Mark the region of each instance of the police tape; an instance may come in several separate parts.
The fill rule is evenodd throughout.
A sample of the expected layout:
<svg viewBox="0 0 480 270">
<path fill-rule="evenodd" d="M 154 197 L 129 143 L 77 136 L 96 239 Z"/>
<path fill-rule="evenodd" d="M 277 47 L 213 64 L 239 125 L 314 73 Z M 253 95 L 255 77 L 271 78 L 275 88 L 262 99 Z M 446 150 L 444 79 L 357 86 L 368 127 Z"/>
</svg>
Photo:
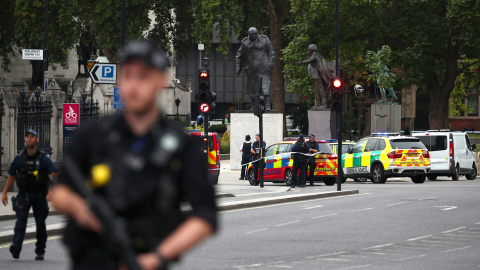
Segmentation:
<svg viewBox="0 0 480 270">
<path fill-rule="evenodd" d="M 325 155 L 329 153 L 315 153 L 309 154 L 297 152 L 290 152 L 288 153 L 279 154 L 275 155 L 266 157 L 263 158 L 269 158 L 280 156 L 288 156 L 288 158 L 291 158 L 291 155 L 294 154 L 298 154 L 310 157 L 318 155 Z M 207 170 L 212 171 L 231 169 L 236 168 L 244 166 L 249 166 L 247 165 L 252 164 L 261 160 L 262 158 L 259 158 L 259 159 L 240 165 L 233 166 L 220 168 L 210 169 Z"/>
</svg>

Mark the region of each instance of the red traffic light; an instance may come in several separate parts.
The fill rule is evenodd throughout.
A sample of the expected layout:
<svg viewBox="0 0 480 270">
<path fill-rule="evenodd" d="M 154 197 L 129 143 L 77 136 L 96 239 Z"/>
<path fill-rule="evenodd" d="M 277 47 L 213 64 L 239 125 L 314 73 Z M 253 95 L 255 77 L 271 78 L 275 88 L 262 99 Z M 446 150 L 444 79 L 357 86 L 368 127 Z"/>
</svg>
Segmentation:
<svg viewBox="0 0 480 270">
<path fill-rule="evenodd" d="M 201 79 L 202 78 L 204 79 L 208 78 L 209 75 L 207 71 L 201 71 L 199 75 Z"/>
<path fill-rule="evenodd" d="M 337 79 L 339 78 L 335 79 L 334 79 L 333 83 L 333 87 L 339 89 L 337 88 L 341 88 L 343 84 L 344 83 L 340 80 L 342 79 Z"/>
</svg>

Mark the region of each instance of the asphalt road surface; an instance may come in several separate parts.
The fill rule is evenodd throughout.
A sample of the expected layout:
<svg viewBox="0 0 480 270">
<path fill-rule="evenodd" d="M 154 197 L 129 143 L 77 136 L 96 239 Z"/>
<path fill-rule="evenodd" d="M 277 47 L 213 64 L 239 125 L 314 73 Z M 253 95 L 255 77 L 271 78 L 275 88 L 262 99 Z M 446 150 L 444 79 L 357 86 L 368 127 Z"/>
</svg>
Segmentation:
<svg viewBox="0 0 480 270">
<path fill-rule="evenodd" d="M 480 269 L 480 180 L 468 181 L 463 179 L 459 181 L 427 181 L 423 184 L 414 184 L 410 181 L 389 181 L 382 185 L 348 182 L 343 185 L 343 189 L 359 189 L 361 194 L 350 196 L 291 203 L 225 212 L 221 214 L 221 228 L 217 235 L 185 256 L 172 269 L 338 269 Z M 7 245 L 0 247 L 1 269 L 68 269 L 68 260 L 60 239 L 56 238 L 47 243 L 46 262 L 34 262 L 33 257 L 34 241 L 30 241 L 24 245 L 20 260 L 12 260 Z"/>
</svg>

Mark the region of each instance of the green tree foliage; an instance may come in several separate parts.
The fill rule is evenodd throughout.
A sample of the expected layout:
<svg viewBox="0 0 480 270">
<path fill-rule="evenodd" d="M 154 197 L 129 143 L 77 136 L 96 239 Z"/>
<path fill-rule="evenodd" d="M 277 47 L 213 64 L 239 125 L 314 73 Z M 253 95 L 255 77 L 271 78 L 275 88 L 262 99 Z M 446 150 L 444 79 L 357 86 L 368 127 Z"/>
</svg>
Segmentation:
<svg viewBox="0 0 480 270">
<path fill-rule="evenodd" d="M 14 47 L 13 47 L 15 39 L 14 27 L 11 27 L 12 22 L 14 22 L 14 7 L 15 2 L 10 0 L 0 0 L 1 11 L 0 12 L 0 56 L 2 60 L 2 68 L 7 71 L 10 63 L 9 53 L 10 54 L 14 52 Z"/>
<path fill-rule="evenodd" d="M 395 81 L 395 74 L 391 73 L 387 67 L 391 62 L 390 57 L 391 59 L 391 51 L 390 47 L 385 45 L 376 53 L 368 50 L 365 58 L 366 62 L 366 66 L 370 72 L 368 79 L 378 82 L 378 87 L 388 89 L 394 87 Z"/>
<path fill-rule="evenodd" d="M 436 129 L 447 127 L 448 115 L 448 101 L 458 76 L 468 71 L 480 60 L 480 29 L 477 22 L 480 18 L 480 2 L 476 0 L 412 0 L 408 1 L 390 0 L 342 0 L 340 4 L 340 54 L 342 65 L 349 75 L 359 70 L 367 70 L 362 56 L 369 50 L 376 51 L 384 45 L 389 45 L 392 49 L 392 71 L 399 76 L 398 82 L 403 86 L 415 84 L 430 91 L 430 127 Z M 309 43 L 316 43 L 321 54 L 328 59 L 332 59 L 334 51 L 335 17 L 335 0 L 318 1 L 314 0 L 292 0 L 292 11 L 294 22 L 285 28 L 286 35 L 293 39 L 284 51 L 286 77 L 292 81 L 299 80 L 301 81 L 289 84 L 289 90 L 296 93 L 304 91 L 307 74 L 298 67 L 294 66 L 295 61 L 306 58 L 306 49 Z M 468 59 L 473 62 L 464 63 Z"/>
</svg>

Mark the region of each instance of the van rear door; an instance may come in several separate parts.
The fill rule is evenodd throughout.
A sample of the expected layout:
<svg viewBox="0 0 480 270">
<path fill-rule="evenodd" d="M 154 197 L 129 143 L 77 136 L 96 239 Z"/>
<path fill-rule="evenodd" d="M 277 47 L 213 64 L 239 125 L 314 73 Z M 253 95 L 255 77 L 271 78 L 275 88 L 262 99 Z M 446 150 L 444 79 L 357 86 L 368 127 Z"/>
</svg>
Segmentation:
<svg viewBox="0 0 480 270">
<path fill-rule="evenodd" d="M 448 138 L 446 134 L 439 135 L 419 134 L 414 134 L 414 136 L 420 139 L 425 146 L 426 146 L 430 153 L 430 157 L 431 167 L 432 172 L 436 171 L 437 172 L 442 172 L 448 174 L 450 169 L 449 158 L 448 142 Z"/>
</svg>

